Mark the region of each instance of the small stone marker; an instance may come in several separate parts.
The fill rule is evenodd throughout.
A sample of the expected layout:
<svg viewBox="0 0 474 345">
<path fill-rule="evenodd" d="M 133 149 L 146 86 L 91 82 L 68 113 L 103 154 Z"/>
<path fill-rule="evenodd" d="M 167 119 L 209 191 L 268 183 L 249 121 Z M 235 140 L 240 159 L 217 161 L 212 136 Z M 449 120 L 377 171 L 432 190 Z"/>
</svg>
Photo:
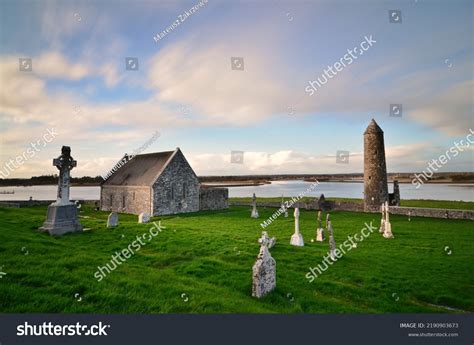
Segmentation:
<svg viewBox="0 0 474 345">
<path fill-rule="evenodd" d="M 140 212 L 138 219 L 138 223 L 148 223 L 150 220 L 150 215 L 148 213 L 144 212 L 142 212 L 141 214 Z"/>
<path fill-rule="evenodd" d="M 252 270 L 253 272 L 252 297 L 261 298 L 276 288 L 276 263 L 269 251 L 270 245 L 274 246 L 275 238 L 270 239 L 266 231 L 262 231 L 262 237 L 258 241 L 261 246 L 257 259 Z"/>
<path fill-rule="evenodd" d="M 256 206 L 256 197 L 255 193 L 253 193 L 252 206 L 251 218 L 259 218 L 259 214 L 257 209 Z"/>
<path fill-rule="evenodd" d="M 382 203 L 381 208 L 381 215 L 382 215 L 380 228 L 379 229 L 379 233 L 384 233 L 385 229 L 385 203 Z"/>
<path fill-rule="evenodd" d="M 304 243 L 302 235 L 299 230 L 299 218 L 300 212 L 298 207 L 296 207 L 294 212 L 295 224 L 295 232 L 292 236 L 290 242 L 291 245 L 298 246 L 304 246 Z"/>
<path fill-rule="evenodd" d="M 288 210 L 285 205 L 284 203 L 283 196 L 282 194 L 281 207 L 281 208 L 284 212 L 284 217 L 287 218 L 288 218 Z"/>
<path fill-rule="evenodd" d="M 115 212 L 113 212 L 109 214 L 107 222 L 107 228 L 114 227 L 116 227 L 118 224 L 118 214 Z"/>
<path fill-rule="evenodd" d="M 57 200 L 48 206 L 47 218 L 43 225 L 39 230 L 47 232 L 51 235 L 62 235 L 71 232 L 79 232 L 83 231 L 83 226 L 79 223 L 77 215 L 77 208 L 75 204 L 69 200 L 70 184 L 70 171 L 77 166 L 77 161 L 71 157 L 71 150 L 69 146 L 62 146 L 61 151 L 61 155 L 57 158 L 53 160 L 53 164 L 59 171 L 59 176 L 57 196 Z"/>
<path fill-rule="evenodd" d="M 389 220 L 389 210 L 388 203 L 385 208 L 386 215 L 385 216 L 385 229 L 383 235 L 384 238 L 394 238 L 393 234 L 391 230 L 391 224 Z"/>
<path fill-rule="evenodd" d="M 327 218 L 327 224 L 329 235 L 329 242 L 330 256 L 333 261 L 336 261 L 336 252 L 335 254 L 336 247 L 336 243 L 334 237 L 332 224 L 328 216 Z"/>
<path fill-rule="evenodd" d="M 323 242 L 325 239 L 324 230 L 322 227 L 321 215 L 321 211 L 318 211 L 317 222 L 318 220 L 318 227 L 316 233 L 316 241 Z"/>
</svg>

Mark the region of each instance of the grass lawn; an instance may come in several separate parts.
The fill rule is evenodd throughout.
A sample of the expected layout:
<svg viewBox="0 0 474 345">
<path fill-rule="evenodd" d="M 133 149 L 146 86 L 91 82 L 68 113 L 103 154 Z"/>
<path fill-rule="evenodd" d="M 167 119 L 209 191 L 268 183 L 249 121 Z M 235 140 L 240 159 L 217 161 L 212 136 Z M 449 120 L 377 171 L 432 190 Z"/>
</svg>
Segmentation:
<svg viewBox="0 0 474 345">
<path fill-rule="evenodd" d="M 328 242 L 310 242 L 315 238 L 316 212 L 301 210 L 300 226 L 306 244 L 304 248 L 289 246 L 290 237 L 294 230 L 293 219 L 281 217 L 267 228 L 269 235 L 277 237 L 277 243 L 271 252 L 277 263 L 277 289 L 261 300 L 251 298 L 252 268 L 259 250 L 257 242 L 262 230 L 259 224 L 276 210 L 259 208 L 260 219 L 251 219 L 249 206 L 232 207 L 228 210 L 152 218 L 167 227 L 138 252 L 100 282 L 93 277 L 97 267 L 110 262 L 113 253 L 127 247 L 139 235 L 146 233 L 152 224 L 137 224 L 137 216 L 120 214 L 120 225 L 114 229 L 105 229 L 108 212 L 97 212 L 84 205 L 80 211 L 81 223 L 92 230 L 57 238 L 35 231 L 45 219 L 46 207 L 20 208 L 0 208 L 0 270 L 8 274 L 0 276 L 0 312 L 13 313 L 39 312 L 150 313 L 329 313 L 474 312 L 474 277 L 472 270 L 474 259 L 474 234 L 472 221 L 412 217 L 411 222 L 402 216 L 391 216 L 392 229 L 396 239 L 388 240 L 375 232 L 331 266 L 311 284 L 305 277 L 309 268 L 318 265 L 328 250 Z M 360 232 L 366 222 L 380 223 L 379 214 L 332 212 L 332 219 L 338 247 L 350 235 Z"/>
<path fill-rule="evenodd" d="M 410 199 L 408 200 L 401 200 L 401 206 L 410 207 L 432 208 L 455 209 L 470 210 L 474 210 L 474 202 L 459 201 L 439 200 Z M 363 199 L 353 198 L 344 198 L 332 197 L 325 200 L 339 201 L 343 201 L 359 203 L 363 203 Z M 277 197 L 258 197 L 256 202 L 281 202 L 281 198 Z M 252 197 L 235 197 L 230 199 L 231 202 L 247 202 L 250 204 L 252 201 Z M 316 198 L 310 197 L 304 197 L 299 200 L 302 202 L 312 202 Z M 283 200 L 290 200 L 292 199 L 287 197 Z"/>
</svg>

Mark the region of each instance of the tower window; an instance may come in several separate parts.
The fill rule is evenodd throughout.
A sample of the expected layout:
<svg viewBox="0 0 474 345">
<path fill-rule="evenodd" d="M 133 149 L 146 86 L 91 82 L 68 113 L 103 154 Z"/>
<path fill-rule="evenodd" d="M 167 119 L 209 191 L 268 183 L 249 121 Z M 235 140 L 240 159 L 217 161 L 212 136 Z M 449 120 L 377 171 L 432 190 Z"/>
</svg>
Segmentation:
<svg viewBox="0 0 474 345">
<path fill-rule="evenodd" d="M 182 196 L 184 200 L 186 197 L 186 183 L 183 183 Z"/>
<path fill-rule="evenodd" d="M 126 197 L 124 194 L 122 197 L 122 208 L 125 208 L 126 202 Z"/>
<path fill-rule="evenodd" d="M 113 206 L 113 194 L 110 194 L 109 197 L 110 206 Z"/>
</svg>

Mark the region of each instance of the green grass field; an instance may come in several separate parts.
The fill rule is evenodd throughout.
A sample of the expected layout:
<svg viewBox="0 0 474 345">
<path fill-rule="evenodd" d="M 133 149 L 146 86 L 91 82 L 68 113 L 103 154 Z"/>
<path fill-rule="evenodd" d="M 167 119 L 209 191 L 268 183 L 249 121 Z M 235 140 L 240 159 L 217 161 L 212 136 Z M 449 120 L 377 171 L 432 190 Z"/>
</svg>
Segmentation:
<svg viewBox="0 0 474 345">
<path fill-rule="evenodd" d="M 271 252 L 277 263 L 277 289 L 261 300 L 251 298 L 252 268 L 259 250 L 257 242 L 262 230 L 259 224 L 276 210 L 259 208 L 260 220 L 251 219 L 249 207 L 232 207 L 227 210 L 157 218 L 166 229 L 99 283 L 93 276 L 98 267 L 109 263 L 113 253 L 127 247 L 137 236 L 147 232 L 152 224 L 137 224 L 137 216 L 120 214 L 120 225 L 114 229 L 105 229 L 108 212 L 97 212 L 84 205 L 80 213 L 81 223 L 90 230 L 57 238 L 35 231 L 45 219 L 46 207 L 21 208 L 0 208 L 0 269 L 7 274 L 0 277 L 0 312 L 145 313 L 356 313 L 451 312 L 474 311 L 474 277 L 472 270 L 474 259 L 474 234 L 471 221 L 423 218 L 412 218 L 410 222 L 403 216 L 390 216 L 395 239 L 387 240 L 375 232 L 330 267 L 311 284 L 305 277 L 310 266 L 316 266 L 328 250 L 328 242 L 314 242 L 316 225 L 315 212 L 301 210 L 300 226 L 306 244 L 304 248 L 289 246 L 290 237 L 294 230 L 293 219 L 281 217 L 267 228 L 269 235 L 277 237 L 277 243 Z M 337 246 L 349 236 L 359 232 L 367 221 L 379 225 L 379 214 L 333 212 L 332 216 Z"/>
</svg>

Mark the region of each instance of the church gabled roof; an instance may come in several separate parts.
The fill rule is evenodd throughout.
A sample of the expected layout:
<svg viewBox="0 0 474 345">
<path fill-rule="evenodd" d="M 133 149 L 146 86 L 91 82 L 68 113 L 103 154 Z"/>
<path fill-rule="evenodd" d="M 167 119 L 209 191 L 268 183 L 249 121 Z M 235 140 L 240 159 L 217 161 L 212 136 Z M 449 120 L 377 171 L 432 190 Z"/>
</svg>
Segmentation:
<svg viewBox="0 0 474 345">
<path fill-rule="evenodd" d="M 142 154 L 136 155 L 126 163 L 104 182 L 103 185 L 138 186 L 151 186 L 161 174 L 172 159 L 172 157 L 179 151 L 179 147 L 174 151 L 169 151 L 146 154 Z"/>
<path fill-rule="evenodd" d="M 378 125 L 374 119 L 372 119 L 365 131 L 364 134 L 375 133 L 383 133 L 383 131 Z"/>
</svg>

